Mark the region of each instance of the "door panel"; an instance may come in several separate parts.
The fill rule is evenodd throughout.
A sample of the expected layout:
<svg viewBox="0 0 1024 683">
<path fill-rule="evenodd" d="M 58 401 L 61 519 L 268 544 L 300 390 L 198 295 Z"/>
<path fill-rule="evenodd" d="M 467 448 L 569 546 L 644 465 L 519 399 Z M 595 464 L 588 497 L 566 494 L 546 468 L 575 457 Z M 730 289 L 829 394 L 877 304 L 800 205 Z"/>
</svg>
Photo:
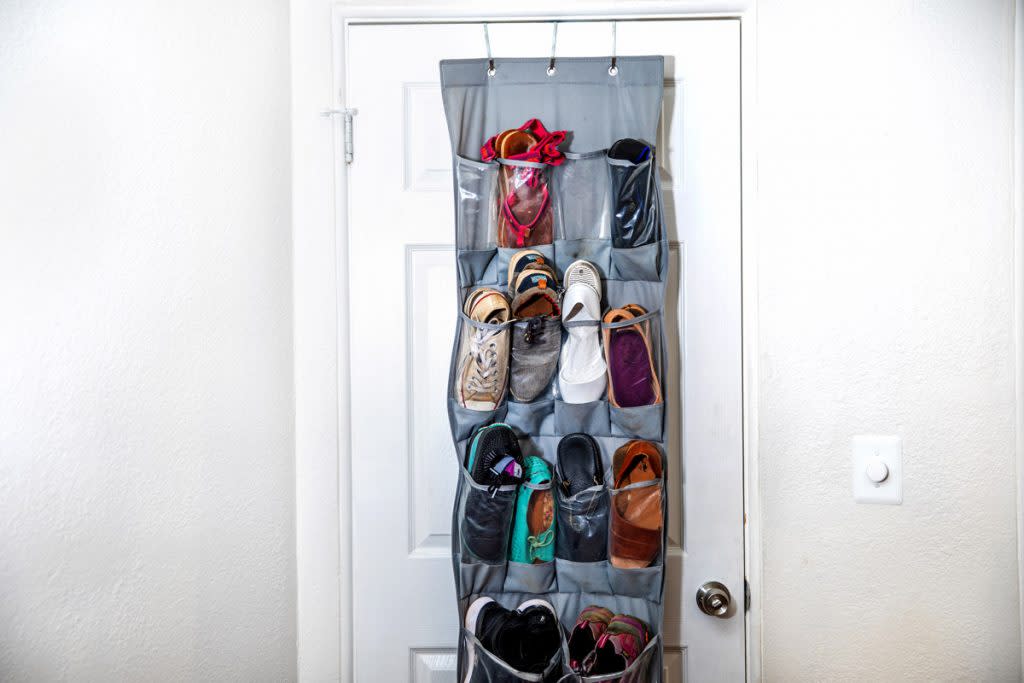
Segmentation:
<svg viewBox="0 0 1024 683">
<path fill-rule="evenodd" d="M 355 119 L 355 161 L 348 167 L 352 407 L 354 669 L 356 681 L 453 681 L 458 624 L 450 561 L 450 521 L 458 470 L 446 416 L 446 383 L 456 312 L 450 153 L 438 84 L 438 61 L 444 58 L 474 58 L 483 54 L 483 33 L 480 24 L 350 24 L 346 34 L 347 104 L 360 110 Z M 669 555 L 666 579 L 665 680 L 734 681 L 744 678 L 743 610 L 722 621 L 699 613 L 693 596 L 705 580 L 723 581 L 742 604 L 743 556 L 740 271 L 739 23 L 733 20 L 618 22 L 618 53 L 666 55 L 665 106 L 658 144 L 671 246 L 672 277 L 666 303 L 670 386 L 669 471 L 682 473 L 670 483 Z M 491 25 L 495 56 L 546 56 L 550 50 L 550 23 Z M 562 56 L 588 56 L 611 52 L 611 25 L 605 21 L 560 24 L 557 53 Z"/>
</svg>

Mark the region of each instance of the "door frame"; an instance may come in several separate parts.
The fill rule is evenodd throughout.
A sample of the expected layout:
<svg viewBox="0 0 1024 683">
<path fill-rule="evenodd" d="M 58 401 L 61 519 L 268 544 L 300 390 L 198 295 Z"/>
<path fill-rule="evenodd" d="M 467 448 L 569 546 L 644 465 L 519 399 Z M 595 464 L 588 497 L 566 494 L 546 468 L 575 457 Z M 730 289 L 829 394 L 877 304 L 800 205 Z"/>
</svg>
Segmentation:
<svg viewBox="0 0 1024 683">
<path fill-rule="evenodd" d="M 757 294 L 755 202 L 756 137 L 756 0 L 678 0 L 630 3 L 628 10 L 612 0 L 584 0 L 574 5 L 572 13 L 549 11 L 540 0 L 521 0 L 514 11 L 488 11 L 472 0 L 452 0 L 406 4 L 365 0 L 336 5 L 332 0 L 294 0 L 290 4 L 291 72 L 293 270 L 296 494 L 297 677 L 302 681 L 353 681 L 351 544 L 349 319 L 347 278 L 348 234 L 347 173 L 341 117 L 332 115 L 346 108 L 345 36 L 349 25 L 371 23 L 418 23 L 675 19 L 731 18 L 741 22 L 741 270 L 744 511 L 745 572 L 751 592 L 745 622 L 747 681 L 761 681 L 761 543 L 757 429 Z"/>
</svg>

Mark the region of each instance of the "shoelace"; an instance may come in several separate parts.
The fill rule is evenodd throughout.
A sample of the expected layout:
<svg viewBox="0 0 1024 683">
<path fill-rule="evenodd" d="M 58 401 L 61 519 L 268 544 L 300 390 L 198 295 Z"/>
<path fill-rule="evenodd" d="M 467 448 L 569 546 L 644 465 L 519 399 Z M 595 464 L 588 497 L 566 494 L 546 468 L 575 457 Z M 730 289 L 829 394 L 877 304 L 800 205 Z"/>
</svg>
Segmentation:
<svg viewBox="0 0 1024 683">
<path fill-rule="evenodd" d="M 496 332 L 488 330 L 480 329 L 475 331 L 470 340 L 469 354 L 472 360 L 471 374 L 466 383 L 468 389 L 474 393 L 486 393 L 495 391 L 498 384 Z"/>
<path fill-rule="evenodd" d="M 551 528 L 535 536 L 532 535 L 527 537 L 528 552 L 528 556 L 531 563 L 538 557 L 540 549 L 552 544 L 554 540 L 554 532 Z"/>
<path fill-rule="evenodd" d="M 544 321 L 541 317 L 535 317 L 528 320 L 526 329 L 524 333 L 524 341 L 529 345 L 542 341 L 542 337 Z"/>
</svg>

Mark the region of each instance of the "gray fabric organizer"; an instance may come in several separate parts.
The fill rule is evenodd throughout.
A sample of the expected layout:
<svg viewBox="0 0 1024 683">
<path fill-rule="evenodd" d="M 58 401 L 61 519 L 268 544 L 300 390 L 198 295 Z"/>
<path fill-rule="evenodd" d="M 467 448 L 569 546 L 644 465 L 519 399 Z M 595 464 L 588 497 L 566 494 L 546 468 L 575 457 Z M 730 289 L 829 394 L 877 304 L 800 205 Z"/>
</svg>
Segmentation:
<svg viewBox="0 0 1024 683">
<path fill-rule="evenodd" d="M 580 257 L 595 263 L 604 276 L 603 310 L 635 302 L 650 312 L 651 338 L 664 398 L 668 396 L 662 315 L 668 266 L 667 234 L 661 223 L 656 242 L 633 248 L 612 247 L 612 166 L 622 163 L 607 159 L 604 151 L 616 140 L 629 137 L 654 143 L 662 107 L 664 64 L 661 56 L 617 58 L 618 74 L 609 74 L 609 58 L 557 59 L 555 75 L 547 75 L 548 59 L 497 59 L 495 75 L 487 76 L 488 60 L 445 60 L 440 66 L 444 106 L 453 150 L 459 312 L 468 293 L 483 285 L 504 290 L 509 257 L 519 250 L 496 247 L 496 185 L 499 163 L 480 161 L 480 147 L 488 137 L 537 117 L 550 130 L 568 130 L 565 164 L 546 169 L 554 215 L 554 243 L 537 247 L 556 264 L 560 279 L 566 266 Z M 454 400 L 458 348 L 463 325 L 478 325 L 460 314 L 449 380 L 448 413 L 461 471 L 453 514 L 452 551 L 460 624 L 471 601 L 484 594 L 512 610 L 525 600 L 542 596 L 556 606 L 566 638 L 582 608 L 595 603 L 646 620 L 656 635 L 638 661 L 624 674 L 582 679 L 569 671 L 564 645 L 545 675 L 518 674 L 485 650 L 467 630 L 460 637 L 458 680 L 464 682 L 470 647 L 476 651 L 473 681 L 661 681 L 665 543 L 656 566 L 634 570 L 616 569 L 607 562 L 581 563 L 560 559 L 548 564 L 484 564 L 463 553 L 460 535 L 461 510 L 468 490 L 479 487 L 461 464 L 474 429 L 492 422 L 505 422 L 519 433 L 523 454 L 542 456 L 555 471 L 555 451 L 563 434 L 588 432 L 600 444 L 609 488 L 612 482 L 611 457 L 618 447 L 636 437 L 666 445 L 665 404 L 617 409 L 604 400 L 586 404 L 566 404 L 559 399 L 556 378 L 546 392 L 529 404 L 509 400 L 491 413 L 464 409 Z M 515 487 L 502 487 L 494 493 L 495 506 L 514 505 Z M 556 526 L 575 501 L 562 501 L 556 486 Z M 659 222 L 664 218 L 660 186 L 655 182 L 654 200 Z M 612 495 L 611 489 L 582 492 L 579 496 Z M 669 481 L 671 459 L 666 452 L 663 483 Z"/>
</svg>

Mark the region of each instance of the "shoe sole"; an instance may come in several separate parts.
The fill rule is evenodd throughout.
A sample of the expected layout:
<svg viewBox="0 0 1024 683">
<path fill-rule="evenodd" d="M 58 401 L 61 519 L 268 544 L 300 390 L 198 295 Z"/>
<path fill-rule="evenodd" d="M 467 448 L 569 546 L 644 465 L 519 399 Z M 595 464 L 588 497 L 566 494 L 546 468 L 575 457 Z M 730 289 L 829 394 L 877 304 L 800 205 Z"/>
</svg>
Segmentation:
<svg viewBox="0 0 1024 683">
<path fill-rule="evenodd" d="M 563 285 L 566 289 L 575 284 L 585 284 L 592 289 L 597 292 L 599 301 L 602 295 L 601 288 L 601 274 L 597 267 L 591 262 L 583 259 L 580 259 L 571 263 L 565 270 L 563 276 Z M 572 278 L 571 275 L 574 269 L 581 267 L 585 268 L 593 273 L 596 283 L 596 287 L 585 281 L 580 282 L 577 278 Z"/>
<path fill-rule="evenodd" d="M 467 610 L 464 623 L 466 629 L 476 637 L 476 631 L 477 621 L 482 610 L 487 604 L 495 602 L 492 598 L 484 597 L 480 597 L 471 604 Z M 475 648 L 471 646 L 467 648 L 469 653 L 469 660 L 467 666 L 467 672 L 465 677 L 463 683 L 470 683 L 474 671 L 476 660 Z"/>
</svg>

